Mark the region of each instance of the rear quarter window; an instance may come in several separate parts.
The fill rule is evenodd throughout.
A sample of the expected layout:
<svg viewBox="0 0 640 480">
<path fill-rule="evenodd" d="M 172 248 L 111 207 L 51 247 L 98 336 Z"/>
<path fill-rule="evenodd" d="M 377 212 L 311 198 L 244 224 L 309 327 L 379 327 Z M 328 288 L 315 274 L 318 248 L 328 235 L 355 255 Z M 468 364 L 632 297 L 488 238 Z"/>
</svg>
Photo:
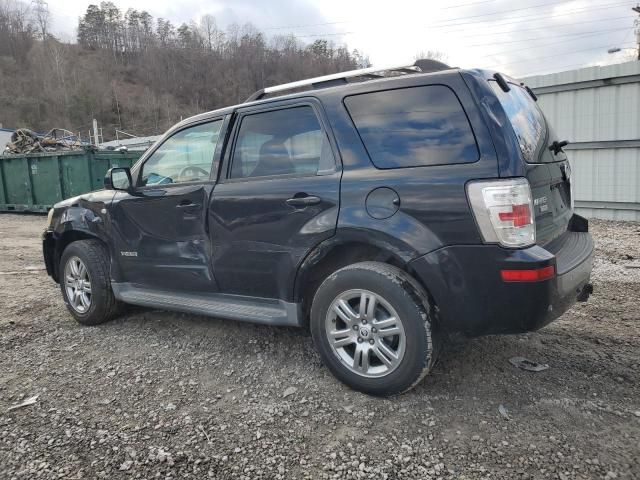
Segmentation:
<svg viewBox="0 0 640 480">
<path fill-rule="evenodd" d="M 526 162 L 531 163 L 559 160 L 548 156 L 538 154 L 543 146 L 546 124 L 544 116 L 538 105 L 524 89 L 510 82 L 510 89 L 507 93 L 502 90 L 496 81 L 490 80 L 490 84 L 507 116 L 518 141 L 522 154 Z"/>
<path fill-rule="evenodd" d="M 453 164 L 470 163 L 478 160 L 479 152 L 469 121 L 457 97 L 451 89 L 442 85 L 429 85 L 361 94 L 348 97 L 343 101 L 372 161 L 377 168 L 384 169 Z"/>
</svg>

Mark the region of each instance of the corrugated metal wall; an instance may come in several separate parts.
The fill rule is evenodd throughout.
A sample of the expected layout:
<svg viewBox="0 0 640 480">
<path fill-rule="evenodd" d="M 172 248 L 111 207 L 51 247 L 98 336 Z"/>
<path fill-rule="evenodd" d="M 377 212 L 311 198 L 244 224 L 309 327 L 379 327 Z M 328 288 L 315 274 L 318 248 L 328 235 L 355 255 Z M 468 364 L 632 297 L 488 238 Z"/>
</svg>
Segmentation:
<svg viewBox="0 0 640 480">
<path fill-rule="evenodd" d="M 538 95 L 540 105 L 556 131 L 558 139 L 572 142 L 566 150 L 572 167 L 574 186 L 575 203 L 578 213 L 590 217 L 621 220 L 640 220 L 640 60 L 623 64 L 601 67 L 593 67 L 523 79 Z"/>
</svg>

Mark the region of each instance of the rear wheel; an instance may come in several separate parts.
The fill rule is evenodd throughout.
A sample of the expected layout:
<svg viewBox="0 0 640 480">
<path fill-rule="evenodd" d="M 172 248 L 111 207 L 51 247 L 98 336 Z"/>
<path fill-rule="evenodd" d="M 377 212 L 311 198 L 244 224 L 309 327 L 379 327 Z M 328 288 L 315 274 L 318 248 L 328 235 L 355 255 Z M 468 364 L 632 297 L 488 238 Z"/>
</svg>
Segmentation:
<svg viewBox="0 0 640 480">
<path fill-rule="evenodd" d="M 120 312 L 122 304 L 115 299 L 111 288 L 109 271 L 109 254 L 104 245 L 98 240 L 82 240 L 71 243 L 65 248 L 60 261 L 60 286 L 65 303 L 69 311 L 79 323 L 87 325 L 96 325 L 107 321 L 115 317 Z"/>
<path fill-rule="evenodd" d="M 434 350 L 435 338 L 428 300 L 422 289 L 408 274 L 393 266 L 375 262 L 362 262 L 341 269 L 329 276 L 319 287 L 313 301 L 311 313 L 311 330 L 315 344 L 325 364 L 337 378 L 356 390 L 375 395 L 385 396 L 400 393 L 413 387 L 427 374 L 435 360 Z"/>
</svg>

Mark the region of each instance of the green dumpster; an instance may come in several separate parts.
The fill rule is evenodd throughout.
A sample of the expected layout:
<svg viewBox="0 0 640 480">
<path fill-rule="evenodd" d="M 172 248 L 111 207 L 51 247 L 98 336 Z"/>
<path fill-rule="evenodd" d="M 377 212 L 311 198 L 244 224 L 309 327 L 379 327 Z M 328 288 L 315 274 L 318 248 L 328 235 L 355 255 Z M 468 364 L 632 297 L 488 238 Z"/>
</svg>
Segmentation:
<svg viewBox="0 0 640 480">
<path fill-rule="evenodd" d="M 0 211 L 9 212 L 46 212 L 52 205 L 61 200 L 94 190 L 102 188 L 105 174 L 109 168 L 120 166 L 130 167 L 144 152 L 63 151 L 57 152 L 22 155 L 0 155 Z"/>
</svg>

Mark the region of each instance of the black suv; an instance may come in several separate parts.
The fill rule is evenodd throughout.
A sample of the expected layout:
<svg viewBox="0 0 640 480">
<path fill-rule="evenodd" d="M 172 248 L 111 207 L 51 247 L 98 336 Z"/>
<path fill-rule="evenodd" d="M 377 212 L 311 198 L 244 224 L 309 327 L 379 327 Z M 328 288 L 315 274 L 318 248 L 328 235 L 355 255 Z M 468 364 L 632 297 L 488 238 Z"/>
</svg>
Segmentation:
<svg viewBox="0 0 640 480">
<path fill-rule="evenodd" d="M 246 103 L 192 117 L 171 128 L 131 169 L 112 168 L 105 179 L 105 189 L 63 201 L 51 209 L 43 245 L 48 274 L 59 284 L 70 313 L 81 323 L 95 325 L 115 317 L 125 303 L 272 325 L 308 326 L 323 361 L 336 377 L 355 389 L 375 395 L 397 394 L 414 386 L 432 367 L 443 333 L 472 335 L 525 332 L 540 328 L 589 295 L 594 246 L 585 219 L 573 213 L 568 160 L 529 88 L 496 72 L 444 68 L 424 73 L 414 66 L 385 70 L 367 69 L 274 87 L 257 92 Z"/>
</svg>

